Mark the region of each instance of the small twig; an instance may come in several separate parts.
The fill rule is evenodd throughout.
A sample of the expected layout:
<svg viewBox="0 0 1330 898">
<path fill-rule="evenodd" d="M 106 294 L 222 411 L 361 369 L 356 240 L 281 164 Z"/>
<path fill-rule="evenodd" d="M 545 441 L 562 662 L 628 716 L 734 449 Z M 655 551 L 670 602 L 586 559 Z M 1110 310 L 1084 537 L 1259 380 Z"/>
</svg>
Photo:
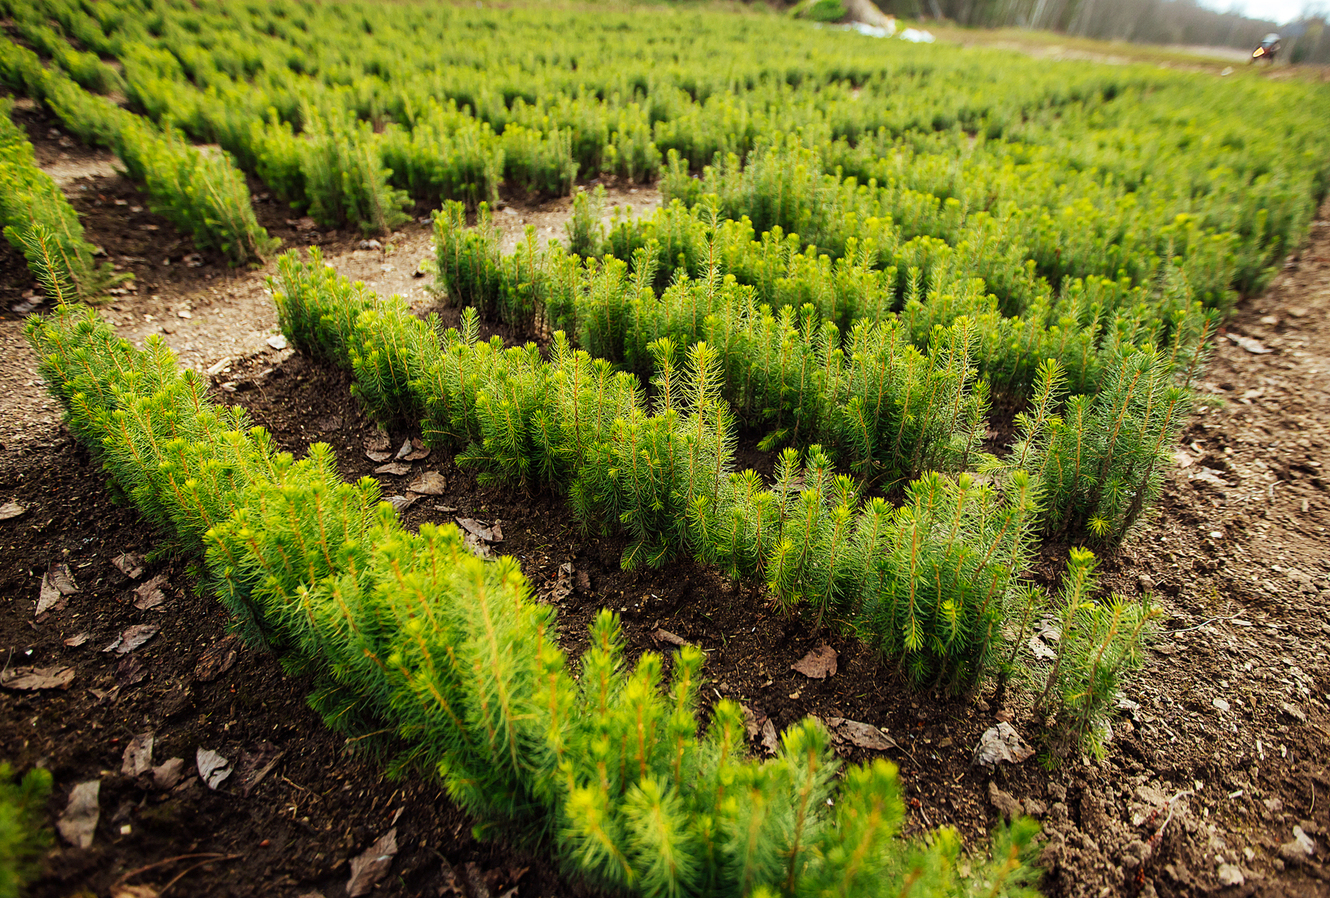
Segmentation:
<svg viewBox="0 0 1330 898">
<path fill-rule="evenodd" d="M 112 884 L 112 888 L 122 885 L 129 879 L 158 867 L 174 863 L 177 861 L 195 858 L 205 858 L 216 859 L 224 857 L 219 853 L 192 853 L 168 858 L 151 863 L 125 873 Z"/>
<path fill-rule="evenodd" d="M 241 858 L 244 855 L 234 854 L 233 855 L 219 856 L 214 858 L 201 861 L 189 867 L 182 871 L 169 881 L 157 892 L 158 898 L 164 895 L 171 887 L 192 871 L 201 867 L 212 864 Z"/>
<path fill-rule="evenodd" d="M 1167 826 L 1174 814 L 1175 806 L 1176 801 L 1184 796 L 1188 796 L 1192 794 L 1192 790 L 1182 790 L 1166 801 L 1168 812 L 1163 822 L 1159 828 L 1149 840 L 1149 845 L 1152 853 L 1161 841 Z"/>
<path fill-rule="evenodd" d="M 1216 617 L 1208 619 L 1194 626 L 1170 631 L 1165 631 L 1170 635 L 1187 632 L 1199 629 L 1213 623 L 1230 621 L 1236 619 L 1239 615 L 1232 615 L 1225 617 Z"/>
<path fill-rule="evenodd" d="M 284 775 L 281 775 L 281 779 L 290 785 L 308 794 L 317 799 L 322 799 L 322 796 L 318 795 L 307 788 L 291 780 Z"/>
<path fill-rule="evenodd" d="M 0 679 L 3 679 L 4 675 L 8 672 L 14 650 L 12 646 L 7 656 L 3 669 L 0 669 Z"/>
</svg>

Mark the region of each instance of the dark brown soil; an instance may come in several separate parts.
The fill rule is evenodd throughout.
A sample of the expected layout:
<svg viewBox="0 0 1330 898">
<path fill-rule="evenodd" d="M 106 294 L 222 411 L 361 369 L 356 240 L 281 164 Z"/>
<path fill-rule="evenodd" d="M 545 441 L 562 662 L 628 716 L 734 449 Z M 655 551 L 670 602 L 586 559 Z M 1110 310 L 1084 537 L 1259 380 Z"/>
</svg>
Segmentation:
<svg viewBox="0 0 1330 898">
<path fill-rule="evenodd" d="M 846 717 L 885 727 L 900 747 L 885 754 L 901 766 L 912 832 L 952 824 L 977 847 L 1012 799 L 1045 823 L 1045 891 L 1052 895 L 1325 894 L 1330 831 L 1329 713 L 1330 501 L 1323 471 L 1330 439 L 1330 229 L 1322 221 L 1267 294 L 1241 304 L 1227 331 L 1259 339 L 1272 352 L 1256 355 L 1221 337 L 1206 385 L 1210 398 L 1189 428 L 1158 515 L 1103 565 L 1107 586 L 1131 596 L 1151 590 L 1168 612 L 1145 671 L 1130 682 L 1104 758 L 1061 758 L 1049 753 L 990 775 L 968 763 L 983 730 L 1004 718 L 1033 742 L 1042 733 L 1019 689 L 958 697 L 912 688 L 896 670 L 830 630 L 773 612 L 759 590 L 684 561 L 661 571 L 623 572 L 620 538 L 580 532 L 559 496 L 483 487 L 439 452 L 413 464 L 413 472 L 438 471 L 448 482 L 443 496 L 423 498 L 403 514 L 407 526 L 462 517 L 503 522 L 499 551 L 516 556 L 537 594 L 551 597 L 561 563 L 572 562 L 575 588 L 559 602 L 563 640 L 572 655 L 580 651 L 587 622 L 600 606 L 619 611 L 632 653 L 660 649 L 650 634 L 660 627 L 706 648 L 710 697 L 731 696 L 786 726 L 805 714 Z M 40 762 L 54 773 L 53 821 L 77 782 L 101 779 L 101 818 L 92 848 L 53 847 L 34 895 L 107 894 L 126 873 L 187 854 L 210 852 L 229 858 L 189 872 L 172 891 L 203 895 L 343 895 L 350 860 L 395 824 L 400 849 L 381 891 L 401 895 L 477 894 L 469 870 L 496 896 L 515 884 L 519 895 L 582 894 L 550 866 L 503 841 L 480 843 L 434 783 L 412 772 L 391 781 L 369 743 L 333 735 L 304 704 L 307 684 L 261 653 L 242 650 L 232 668 L 209 682 L 197 674 L 201 654 L 225 635 L 225 619 L 212 598 L 194 596 L 188 560 L 167 555 L 150 563 L 143 579 L 166 572 L 172 596 L 160 612 L 137 610 L 131 581 L 110 565 L 123 552 L 149 553 L 161 544 L 130 509 L 113 504 L 95 464 L 55 423 L 54 407 L 42 395 L 15 314 L 3 312 L 0 337 L 13 363 L 2 375 L 0 504 L 16 499 L 27 511 L 0 526 L 0 647 L 11 665 L 72 665 L 76 676 L 68 691 L 0 694 L 0 754 L 22 770 Z M 231 272 L 205 253 L 199 268 L 178 263 L 194 248 L 148 212 L 137 190 L 118 177 L 98 175 L 68 186 L 93 241 L 137 276 L 138 292 L 117 297 L 106 314 L 132 340 L 156 331 L 200 370 L 230 356 L 214 377 L 217 400 L 242 405 L 289 450 L 328 441 L 348 478 L 371 473 L 363 442 L 373 429 L 350 397 L 346 375 L 265 344 L 274 320 L 258 273 Z M 199 747 L 236 759 L 267 741 L 287 753 L 247 796 L 238 773 L 214 792 L 193 777 L 178 791 L 158 791 L 119 773 L 127 740 L 148 730 L 156 734 L 154 763 L 180 756 L 191 771 Z M 429 246 L 424 225 L 411 225 L 391 241 L 400 254 L 357 250 L 359 237 L 303 231 L 260 203 L 265 222 L 290 241 L 318 239 L 337 268 L 430 303 L 411 271 Z M 33 619 L 42 574 L 55 562 L 68 563 L 80 588 L 64 610 Z M 838 673 L 824 681 L 808 680 L 789 666 L 824 641 L 840 652 Z M 101 651 L 128 625 L 160 623 L 156 638 L 125 656 Z M 31 284 L 0 254 L 3 310 Z M 128 879 L 159 888 L 195 861 L 180 859 Z M 1316 854 L 1298 862 L 1280 856 L 1297 825 L 1316 843 Z M 47 122 L 31 111 L 29 124 L 40 153 L 59 155 Z M 383 476 L 384 494 L 400 493 L 408 477 Z M 758 468 L 767 459 L 747 447 L 742 462 Z M 1052 559 L 1035 572 L 1045 580 L 1057 575 Z M 63 641 L 86 631 L 88 642 L 72 648 Z M 396 428 L 394 445 L 413 434 Z"/>
</svg>

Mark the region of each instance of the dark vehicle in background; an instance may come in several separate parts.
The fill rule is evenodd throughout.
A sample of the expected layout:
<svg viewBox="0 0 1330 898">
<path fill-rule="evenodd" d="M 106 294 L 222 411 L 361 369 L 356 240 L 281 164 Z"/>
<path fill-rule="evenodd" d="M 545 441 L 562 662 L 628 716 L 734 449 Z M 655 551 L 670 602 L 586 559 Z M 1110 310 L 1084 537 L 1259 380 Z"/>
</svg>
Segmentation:
<svg viewBox="0 0 1330 898">
<path fill-rule="evenodd" d="M 1280 49 L 1280 36 L 1275 33 L 1269 33 L 1261 40 L 1260 44 L 1253 52 L 1249 62 L 1264 61 L 1273 64 Z"/>
</svg>

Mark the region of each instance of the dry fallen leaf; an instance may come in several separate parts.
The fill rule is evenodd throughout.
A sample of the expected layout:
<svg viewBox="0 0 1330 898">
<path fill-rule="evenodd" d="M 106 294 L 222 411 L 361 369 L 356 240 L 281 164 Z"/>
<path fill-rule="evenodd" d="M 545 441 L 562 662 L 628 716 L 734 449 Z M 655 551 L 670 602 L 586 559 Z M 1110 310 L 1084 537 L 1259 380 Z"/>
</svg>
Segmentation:
<svg viewBox="0 0 1330 898">
<path fill-rule="evenodd" d="M 990 769 L 1000 762 L 1019 763 L 1034 755 L 1034 750 L 1026 745 L 1013 726 L 1004 721 L 985 731 L 974 753 L 973 762 Z"/>
<path fill-rule="evenodd" d="M 136 599 L 134 603 L 135 607 L 140 610 L 150 610 L 159 609 L 168 599 L 165 589 L 168 579 L 168 574 L 160 573 L 135 588 Z"/>
<path fill-rule="evenodd" d="M 387 434 L 376 430 L 364 442 L 366 456 L 372 461 L 379 463 L 389 461 L 393 456 L 390 439 Z"/>
<path fill-rule="evenodd" d="M 555 603 L 563 601 L 572 591 L 572 580 L 574 568 L 572 562 L 564 562 L 559 566 L 557 575 L 545 596 L 546 600 Z"/>
<path fill-rule="evenodd" d="M 63 838 L 76 847 L 86 849 L 91 846 L 99 818 L 99 801 L 100 779 L 77 784 L 71 792 L 68 804 L 65 810 L 57 821 L 57 828 Z"/>
<path fill-rule="evenodd" d="M 402 476 L 410 473 L 412 469 L 410 464 L 399 462 L 394 462 L 380 465 L 374 469 L 374 474 L 384 474 L 396 476 Z"/>
<path fill-rule="evenodd" d="M 91 634 L 87 630 L 75 635 L 64 640 L 64 644 L 68 647 L 79 647 L 86 643 L 90 638 Z"/>
<path fill-rule="evenodd" d="M 437 472 L 429 471 L 421 474 L 412 480 L 406 488 L 410 492 L 426 495 L 440 495 L 446 490 L 446 479 Z"/>
<path fill-rule="evenodd" d="M 140 554 L 133 554 L 125 553 L 113 559 L 112 564 L 126 576 L 131 579 L 137 579 L 144 574 L 144 556 Z"/>
<path fill-rule="evenodd" d="M 848 742 L 858 748 L 875 751 L 884 751 L 898 747 L 897 743 L 878 728 L 866 723 L 837 717 L 826 718 L 825 723 L 837 741 Z"/>
<path fill-rule="evenodd" d="M 370 892 L 378 881 L 385 875 L 398 849 L 396 842 L 396 828 L 394 827 L 379 839 L 362 854 L 350 861 L 351 875 L 346 887 L 349 898 L 356 898 Z"/>
<path fill-rule="evenodd" d="M 122 686 L 136 685 L 146 679 L 148 672 L 147 668 L 137 656 L 127 655 L 121 659 L 116 668 L 115 674 L 118 684 Z"/>
<path fill-rule="evenodd" d="M 134 778 L 152 769 L 152 756 L 154 740 L 154 735 L 152 731 L 134 736 L 123 753 L 121 773 Z"/>
<path fill-rule="evenodd" d="M 163 791 L 171 789 L 179 783 L 184 775 L 184 759 L 179 757 L 170 759 L 158 766 L 152 768 L 153 783 L 156 788 Z"/>
<path fill-rule="evenodd" d="M 10 501 L 0 507 L 0 521 L 6 521 L 21 516 L 27 509 L 16 501 Z"/>
<path fill-rule="evenodd" d="M 487 527 L 479 521 L 471 518 L 455 518 L 458 525 L 478 538 L 487 542 L 496 542 L 504 540 L 497 520 L 492 527 Z"/>
<path fill-rule="evenodd" d="M 489 543 L 474 534 L 468 532 L 464 534 L 464 546 L 474 555 L 482 559 L 486 559 L 493 556 L 493 551 Z"/>
<path fill-rule="evenodd" d="M 741 706 L 747 735 L 751 739 L 760 737 L 760 743 L 765 751 L 769 754 L 775 754 L 779 746 L 779 740 L 774 724 L 760 707 Z"/>
<path fill-rule="evenodd" d="M 431 454 L 431 448 L 425 445 L 420 438 L 414 438 L 411 440 L 412 450 L 401 458 L 406 461 L 415 461 L 423 459 L 427 457 Z"/>
<path fill-rule="evenodd" d="M 21 691 L 31 691 L 51 689 L 65 689 L 75 677 L 74 667 L 55 667 L 43 668 L 25 667 L 12 668 L 0 677 L 0 686 L 9 689 Z"/>
<path fill-rule="evenodd" d="M 49 611 L 59 611 L 64 609 L 67 597 L 79 591 L 67 565 L 63 563 L 51 564 L 48 571 L 42 578 L 36 613 L 39 617 Z"/>
<path fill-rule="evenodd" d="M 399 460 L 403 459 L 413 451 L 412 441 L 408 437 L 397 451 L 395 457 Z"/>
<path fill-rule="evenodd" d="M 416 503 L 419 497 L 414 495 L 410 496 L 393 495 L 387 497 L 383 500 L 392 505 L 395 511 L 399 515 Z"/>
<path fill-rule="evenodd" d="M 798 662 L 790 666 L 793 670 L 815 679 L 824 679 L 836 673 L 838 655 L 835 649 L 825 644 L 811 651 Z"/>
<path fill-rule="evenodd" d="M 154 637 L 160 629 L 159 625 L 153 624 L 143 624 L 127 627 L 120 636 L 102 651 L 109 652 L 114 651 L 120 654 L 126 654 L 133 651 Z"/>
<path fill-rule="evenodd" d="M 241 644 L 240 638 L 232 634 L 216 642 L 203 652 L 196 666 L 195 677 L 202 682 L 211 682 L 231 668 L 234 663 Z"/>
<path fill-rule="evenodd" d="M 216 790 L 220 784 L 230 776 L 233 771 L 229 760 L 214 751 L 200 747 L 196 751 L 196 764 L 200 777 L 210 789 Z"/>
</svg>

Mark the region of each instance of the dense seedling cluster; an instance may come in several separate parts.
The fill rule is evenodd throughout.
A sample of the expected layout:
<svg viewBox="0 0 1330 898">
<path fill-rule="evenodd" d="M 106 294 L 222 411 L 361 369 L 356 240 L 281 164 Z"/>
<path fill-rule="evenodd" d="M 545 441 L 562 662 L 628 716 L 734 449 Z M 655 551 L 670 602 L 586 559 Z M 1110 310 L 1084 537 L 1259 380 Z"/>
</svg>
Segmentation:
<svg viewBox="0 0 1330 898">
<path fill-rule="evenodd" d="M 37 166 L 32 146 L 10 118 L 11 101 L 0 97 L 0 226 L 6 239 L 25 256 L 30 271 L 52 297 L 72 299 L 78 297 L 93 298 L 118 279 L 108 263 L 98 266 L 93 260 L 93 248 L 83 237 L 83 230 L 76 213 L 52 178 Z"/>
<path fill-rule="evenodd" d="M 1303 231 L 1326 184 L 1329 100 L 1315 85 L 1237 76 L 1225 79 L 1137 66 L 1098 67 L 943 46 L 909 46 L 831 31 L 750 10 L 740 16 L 688 10 L 629 11 L 471 8 L 464 5 L 152 0 L 4 0 L 18 37 L 89 90 L 123 90 L 134 110 L 222 148 L 286 200 L 329 225 L 389 228 L 408 197 L 435 206 L 443 199 L 494 200 L 500 186 L 513 193 L 558 194 L 602 173 L 638 181 L 667 172 L 670 194 L 717 193 L 727 218 L 747 214 L 759 234 L 775 225 L 838 257 L 859 213 L 885 214 L 907 239 L 926 234 L 954 246 L 988 244 L 976 271 L 1003 302 L 1029 300 L 1030 270 L 1052 283 L 1093 275 L 1146 287 L 1178 256 L 1200 300 L 1223 308 L 1237 290 L 1254 291 Z M 676 176 L 713 170 L 687 190 Z M 801 52 L 772 55 L 771 46 L 798 46 Z M 120 60 L 119 74 L 96 55 Z"/>
<path fill-rule="evenodd" d="M 47 796 L 51 790 L 52 780 L 51 773 L 43 768 L 33 768 L 20 780 L 16 781 L 11 766 L 7 763 L 0 763 L 0 898 L 19 898 L 23 887 L 36 871 L 37 862 L 49 839 L 49 834 L 42 830 L 41 821 Z"/>
<path fill-rule="evenodd" d="M 216 247 L 235 262 L 259 261 L 277 245 L 257 223 L 244 177 L 224 154 L 214 154 L 191 144 L 181 133 L 169 125 L 160 129 L 140 117 L 123 110 L 108 99 L 89 93 L 57 69 L 44 68 L 35 53 L 6 41 L 0 42 L 0 83 L 44 101 L 69 131 L 90 144 L 108 147 L 123 161 L 127 174 L 147 192 L 155 210 L 169 218 L 182 233 L 191 233 L 198 247 Z"/>
<path fill-rule="evenodd" d="M 213 407 L 193 372 L 181 373 L 158 338 L 138 352 L 91 313 L 63 305 L 48 320 L 31 319 L 27 332 L 72 432 L 95 452 L 118 488 L 184 546 L 206 552 L 207 575 L 252 640 L 261 640 L 322 683 L 316 702 L 334 726 L 385 720 L 410 747 L 409 760 L 438 774 L 458 803 L 484 821 L 529 826 L 575 871 L 599 885 L 644 894 L 899 895 L 1027 895 L 1032 873 L 1022 859 L 1037 826 L 1024 821 L 997 833 L 990 857 L 969 858 L 963 875 L 957 835 L 944 829 L 923 842 L 897 838 L 903 812 L 895 771 L 885 760 L 840 772 L 824 728 L 811 719 L 787 729 L 773 760 L 744 760 L 744 726 L 738 705 L 721 700 L 699 732 L 697 713 L 703 655 L 687 647 L 669 661 L 649 652 L 633 666 L 625 664 L 616 618 L 604 611 L 591 626 L 590 647 L 572 667 L 556 642 L 554 609 L 535 602 L 513 559 L 484 562 L 468 552 L 456 527 L 424 525 L 417 534 L 404 530 L 372 480 L 343 484 L 327 446 L 315 445 L 303 461 L 276 451 L 264 430 L 249 427 L 243 412 Z M 704 402 L 704 359 L 696 359 L 692 403 Z M 299 271 L 287 260 L 287 277 L 316 282 L 323 265 Z M 286 301 L 283 320 L 295 331 L 320 317 L 297 318 Z M 475 341 L 454 337 L 449 352 L 464 353 Z M 707 410 L 692 407 L 680 419 L 705 417 Z"/>
<path fill-rule="evenodd" d="M 295 345 L 354 370 L 355 392 L 379 419 L 419 420 L 427 442 L 460 451 L 458 459 L 494 481 L 551 487 L 567 495 L 577 516 L 587 525 L 620 527 L 632 538 L 623 563 L 656 566 L 685 551 L 738 576 L 761 576 L 784 606 L 810 605 L 818 619 L 833 620 L 909 662 L 918 676 L 935 675 L 958 685 L 975 680 L 1002 644 L 1001 622 L 1015 578 L 1023 568 L 1036 514 L 1029 476 L 1018 471 L 1003 492 L 964 477 L 930 474 L 909 485 L 902 508 L 863 495 L 860 484 L 836 472 L 821 446 L 783 452 L 776 482 L 768 487 L 753 473 L 734 470 L 734 418 L 725 397 L 722 354 L 706 340 L 683 345 L 666 335 L 643 347 L 655 360 L 650 403 L 636 377 L 569 345 L 557 332 L 548 361 L 532 345 L 504 349 L 500 340 L 477 341 L 474 312 L 467 310 L 462 329 L 439 334 L 397 298 L 386 301 L 328 270 L 316 249 L 306 263 L 290 252 L 280 258 L 273 289 L 282 328 Z"/>
</svg>

